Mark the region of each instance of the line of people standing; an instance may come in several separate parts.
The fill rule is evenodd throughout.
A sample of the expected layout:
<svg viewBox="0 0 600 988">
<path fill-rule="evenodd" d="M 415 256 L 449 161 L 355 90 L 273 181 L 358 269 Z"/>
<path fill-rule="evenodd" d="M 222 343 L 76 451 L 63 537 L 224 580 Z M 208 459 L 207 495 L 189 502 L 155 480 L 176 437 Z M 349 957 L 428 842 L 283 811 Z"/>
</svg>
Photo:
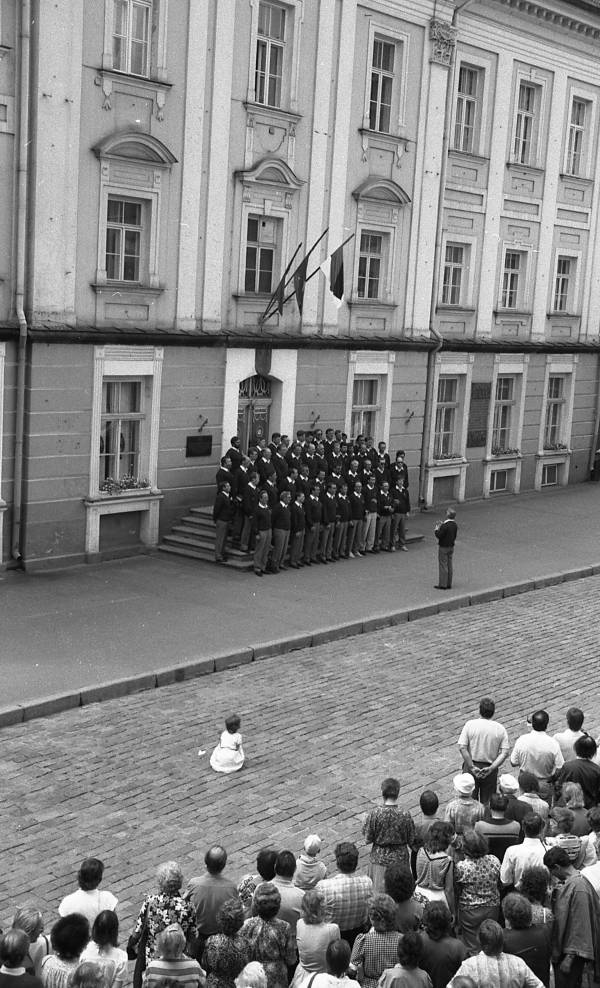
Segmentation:
<svg viewBox="0 0 600 988">
<path fill-rule="evenodd" d="M 406 551 L 406 520 L 410 512 L 409 482 L 404 450 L 399 450 L 392 461 L 383 442 L 374 445 L 372 438 L 360 435 L 351 443 L 343 433 L 327 428 L 323 437 L 320 429 L 314 435 L 299 430 L 293 443 L 285 436 L 274 432 L 270 444 L 251 448 L 246 456 L 242 453 L 238 437 L 233 437 L 216 476 L 218 490 L 212 514 L 216 529 L 215 561 L 225 562 L 228 536 L 244 551 L 254 553 L 254 573 L 276 572 L 289 567 L 296 569 L 316 563 L 326 564 L 341 559 L 353 559 L 369 553 Z"/>
</svg>

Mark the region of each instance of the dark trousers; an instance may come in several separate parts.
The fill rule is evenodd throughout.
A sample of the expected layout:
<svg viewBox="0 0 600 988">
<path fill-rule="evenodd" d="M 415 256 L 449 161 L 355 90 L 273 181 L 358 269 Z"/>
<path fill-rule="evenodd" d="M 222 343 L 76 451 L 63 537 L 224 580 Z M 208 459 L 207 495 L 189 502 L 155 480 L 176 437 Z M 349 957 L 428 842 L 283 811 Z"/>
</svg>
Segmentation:
<svg viewBox="0 0 600 988">
<path fill-rule="evenodd" d="M 498 770 L 496 769 L 484 779 L 478 779 L 475 775 L 475 788 L 473 793 L 473 797 L 483 804 L 489 803 L 490 796 L 496 792 L 498 774 Z M 488 767 L 490 763 L 473 760 L 473 765 L 477 768 L 481 768 Z M 469 768 L 463 763 L 462 772 L 470 772 Z"/>
<path fill-rule="evenodd" d="M 555 988 L 581 988 L 585 962 L 583 958 L 575 956 L 573 960 L 570 971 L 566 973 L 561 972 L 557 963 L 553 964 L 555 979 Z"/>
<path fill-rule="evenodd" d="M 447 547 L 439 546 L 438 552 L 439 572 L 439 576 L 438 583 L 440 587 L 447 588 L 451 588 L 453 576 L 453 557 L 454 547 Z"/>
</svg>

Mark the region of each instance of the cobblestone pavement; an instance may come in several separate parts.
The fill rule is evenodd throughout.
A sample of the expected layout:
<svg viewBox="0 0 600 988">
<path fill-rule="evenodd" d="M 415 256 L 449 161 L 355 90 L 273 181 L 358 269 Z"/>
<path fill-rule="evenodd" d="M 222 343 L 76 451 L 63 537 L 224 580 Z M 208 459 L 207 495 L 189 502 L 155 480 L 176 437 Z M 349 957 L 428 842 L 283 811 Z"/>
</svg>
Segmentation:
<svg viewBox="0 0 600 988">
<path fill-rule="evenodd" d="M 105 885 L 119 896 L 123 940 L 159 861 L 178 859 L 187 877 L 201 872 L 203 852 L 212 842 L 221 841 L 229 851 L 228 871 L 235 879 L 251 868 L 258 847 L 269 845 L 298 851 L 307 832 L 317 832 L 325 839 L 324 858 L 329 864 L 336 839 L 360 839 L 361 814 L 378 796 L 379 781 L 388 773 L 400 776 L 402 804 L 413 810 L 423 787 L 433 787 L 446 800 L 458 763 L 455 742 L 464 719 L 474 714 L 481 694 L 491 694 L 512 741 L 526 728 L 526 714 L 540 704 L 550 710 L 552 730 L 562 729 L 565 708 L 575 701 L 589 712 L 589 730 L 598 730 L 597 654 L 600 637 L 599 576 L 456 612 L 229 670 L 197 680 L 76 710 L 2 730 L 0 829 L 3 835 L 4 857 L 0 883 L 0 924 L 4 926 L 16 905 L 33 898 L 45 911 L 47 929 L 55 919 L 59 899 L 74 886 L 77 866 L 85 854 L 95 854 L 106 862 Z M 234 709 L 241 713 L 248 767 L 235 776 L 217 776 L 197 754 L 199 745 L 210 750 L 222 728 L 222 718 Z"/>
</svg>

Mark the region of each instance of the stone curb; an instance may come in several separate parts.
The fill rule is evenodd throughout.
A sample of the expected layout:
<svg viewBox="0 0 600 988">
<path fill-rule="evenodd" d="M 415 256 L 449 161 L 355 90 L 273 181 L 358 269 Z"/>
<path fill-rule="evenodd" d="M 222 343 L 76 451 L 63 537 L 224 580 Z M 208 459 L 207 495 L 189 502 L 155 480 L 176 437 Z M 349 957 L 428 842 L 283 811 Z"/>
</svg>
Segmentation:
<svg viewBox="0 0 600 988">
<path fill-rule="evenodd" d="M 436 615 L 440 613 L 490 602 L 572 581 L 600 575 L 600 564 L 575 569 L 452 597 L 444 597 L 436 602 L 385 614 L 376 615 L 365 620 L 348 622 L 248 647 L 231 652 L 219 653 L 210 658 L 196 658 L 150 672 L 143 672 L 91 686 L 0 708 L 0 728 L 20 724 L 68 710 L 196 678 L 265 659 L 285 655 L 300 649 L 313 647 Z"/>
</svg>

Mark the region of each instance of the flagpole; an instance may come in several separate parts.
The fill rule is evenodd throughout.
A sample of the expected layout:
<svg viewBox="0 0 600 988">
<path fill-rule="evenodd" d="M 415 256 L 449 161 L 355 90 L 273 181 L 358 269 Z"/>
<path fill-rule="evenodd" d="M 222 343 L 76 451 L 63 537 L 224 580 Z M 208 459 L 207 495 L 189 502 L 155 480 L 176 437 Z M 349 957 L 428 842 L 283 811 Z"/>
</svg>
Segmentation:
<svg viewBox="0 0 600 988">
<path fill-rule="evenodd" d="M 262 325 L 264 321 L 272 315 L 269 311 L 270 310 L 274 300 L 281 285 L 285 288 L 287 283 L 285 279 L 302 245 L 302 242 L 300 242 L 293 255 L 282 277 L 279 281 L 274 292 L 272 293 L 268 303 L 262 315 L 259 320 L 259 325 Z"/>
<path fill-rule="evenodd" d="M 305 284 L 309 281 L 322 269 L 319 265 L 305 280 Z M 354 238 L 355 234 L 353 232 L 336 250 L 342 249 L 350 240 Z M 282 304 L 285 305 L 295 294 L 295 290 L 284 298 Z M 314 249 L 323 238 L 327 230 L 324 231 L 324 232 L 315 244 L 307 256 L 308 258 Z M 261 324 L 271 317 L 275 313 L 271 312 L 261 320 Z M 290 278 L 286 284 L 287 285 L 292 279 Z"/>
</svg>

